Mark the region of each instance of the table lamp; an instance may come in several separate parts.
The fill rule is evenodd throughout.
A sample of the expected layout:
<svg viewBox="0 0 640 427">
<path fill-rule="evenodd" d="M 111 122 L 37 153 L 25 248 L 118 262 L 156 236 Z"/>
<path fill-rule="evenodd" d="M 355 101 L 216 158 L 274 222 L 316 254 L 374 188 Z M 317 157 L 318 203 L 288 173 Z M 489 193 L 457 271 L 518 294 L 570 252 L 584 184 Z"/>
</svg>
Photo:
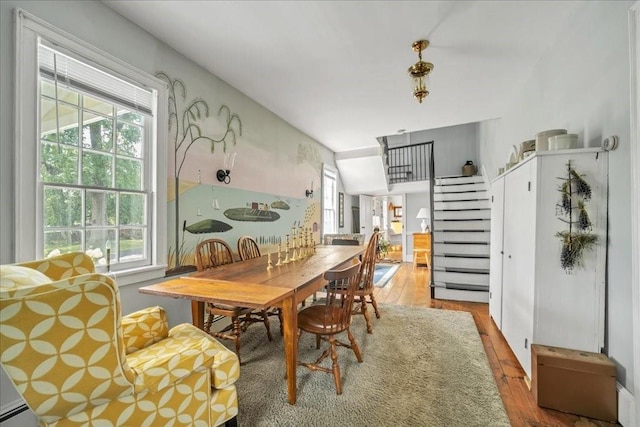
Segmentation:
<svg viewBox="0 0 640 427">
<path fill-rule="evenodd" d="M 421 225 L 422 233 L 425 233 L 427 229 L 427 224 L 426 219 L 429 218 L 429 214 L 427 208 L 422 208 L 421 207 L 416 217 L 418 219 L 422 219 Z"/>
</svg>

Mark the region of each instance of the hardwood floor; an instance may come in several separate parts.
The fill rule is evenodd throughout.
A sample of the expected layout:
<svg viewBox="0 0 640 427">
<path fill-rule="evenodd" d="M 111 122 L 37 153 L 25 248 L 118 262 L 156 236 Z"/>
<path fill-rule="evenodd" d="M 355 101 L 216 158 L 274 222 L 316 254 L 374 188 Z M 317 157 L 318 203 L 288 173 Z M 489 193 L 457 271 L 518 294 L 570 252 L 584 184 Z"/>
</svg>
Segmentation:
<svg viewBox="0 0 640 427">
<path fill-rule="evenodd" d="M 616 426 L 614 424 L 538 407 L 524 380 L 524 372 L 502 335 L 489 315 L 488 304 L 431 299 L 428 284 L 430 271 L 425 267 L 414 268 L 412 263 L 404 263 L 384 288 L 376 288 L 375 295 L 378 302 L 384 304 L 431 307 L 431 308 L 466 311 L 471 312 L 474 318 L 507 413 L 513 427 L 528 426 L 574 426 L 578 427 L 601 426 Z"/>
</svg>

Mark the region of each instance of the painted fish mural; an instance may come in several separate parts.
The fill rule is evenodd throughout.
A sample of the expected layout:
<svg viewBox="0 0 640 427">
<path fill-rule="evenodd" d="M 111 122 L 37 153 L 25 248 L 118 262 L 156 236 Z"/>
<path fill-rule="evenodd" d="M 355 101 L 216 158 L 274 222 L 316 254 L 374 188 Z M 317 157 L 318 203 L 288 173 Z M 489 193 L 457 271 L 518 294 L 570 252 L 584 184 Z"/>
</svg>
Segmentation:
<svg viewBox="0 0 640 427">
<path fill-rule="evenodd" d="M 209 233 L 224 232 L 232 229 L 232 226 L 224 222 L 212 219 L 206 219 L 188 226 L 186 226 L 186 220 L 183 224 L 183 229 L 193 234 L 200 234 Z"/>
<path fill-rule="evenodd" d="M 271 203 L 271 208 L 284 210 L 288 210 L 291 208 L 290 207 L 286 202 L 279 200 Z"/>
<path fill-rule="evenodd" d="M 246 208 L 233 208 L 225 210 L 224 214 L 227 218 L 238 221 L 265 222 L 271 222 L 276 221 L 281 218 L 278 213 L 271 211 L 268 204 L 256 202 L 248 203 Z"/>
</svg>

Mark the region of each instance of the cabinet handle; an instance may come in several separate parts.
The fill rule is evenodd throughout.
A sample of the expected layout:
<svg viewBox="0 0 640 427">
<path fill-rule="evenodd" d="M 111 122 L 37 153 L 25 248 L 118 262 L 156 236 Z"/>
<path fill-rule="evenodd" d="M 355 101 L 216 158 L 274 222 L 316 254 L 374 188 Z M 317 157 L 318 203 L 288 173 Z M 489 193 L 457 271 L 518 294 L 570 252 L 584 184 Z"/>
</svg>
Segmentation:
<svg viewBox="0 0 640 427">
<path fill-rule="evenodd" d="M 508 258 L 511 259 L 511 255 L 508 255 Z"/>
<path fill-rule="evenodd" d="M 499 253 L 503 255 L 505 253 L 503 251 L 499 251 L 501 252 Z"/>
</svg>

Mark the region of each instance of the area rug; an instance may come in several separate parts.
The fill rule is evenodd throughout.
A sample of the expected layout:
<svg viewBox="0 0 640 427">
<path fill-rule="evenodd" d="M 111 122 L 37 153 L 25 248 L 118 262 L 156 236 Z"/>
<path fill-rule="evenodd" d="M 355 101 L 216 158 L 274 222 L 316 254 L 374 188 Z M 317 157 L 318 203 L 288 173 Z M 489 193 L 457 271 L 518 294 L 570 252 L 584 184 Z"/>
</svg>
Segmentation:
<svg viewBox="0 0 640 427">
<path fill-rule="evenodd" d="M 374 273 L 373 281 L 375 287 L 384 287 L 395 273 L 396 273 L 400 266 L 400 264 L 396 264 L 376 263 Z"/>
<path fill-rule="evenodd" d="M 242 366 L 237 384 L 239 400 L 238 425 L 243 426 L 450 426 L 510 426 L 473 318 L 470 313 L 414 307 L 391 306 L 380 304 L 381 319 L 374 319 L 374 334 L 367 334 L 363 316 L 354 316 L 351 328 L 361 348 L 364 360 L 359 365 L 352 351 L 342 347 L 338 349 L 343 385 L 343 395 L 336 394 L 332 375 L 299 367 L 297 371 L 298 398 L 295 406 L 287 403 L 283 345 L 276 318 L 272 318 L 273 343 L 268 341 L 263 327 L 251 326 L 242 336 Z M 319 354 L 313 336 L 305 333 L 300 339 L 299 360 L 314 361 Z"/>
</svg>

